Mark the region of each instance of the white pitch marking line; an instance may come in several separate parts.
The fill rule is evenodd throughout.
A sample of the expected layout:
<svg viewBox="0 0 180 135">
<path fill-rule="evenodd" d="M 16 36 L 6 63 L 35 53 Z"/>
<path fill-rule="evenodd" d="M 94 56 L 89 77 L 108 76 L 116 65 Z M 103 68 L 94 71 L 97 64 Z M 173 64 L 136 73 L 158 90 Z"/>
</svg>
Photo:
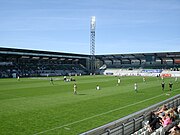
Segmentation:
<svg viewBox="0 0 180 135">
<path fill-rule="evenodd" d="M 140 103 L 146 102 L 147 101 L 161 96 L 165 94 L 165 93 L 158 95 L 154 97 L 143 100 L 135 103 L 131 104 L 118 108 L 112 110 L 99 114 L 89 117 L 86 118 L 81 120 L 70 123 L 60 126 L 56 127 L 46 130 L 33 134 L 33 135 L 37 135 L 45 133 L 51 131 L 62 128 L 68 126 L 78 123 L 84 121 L 94 118 L 100 116 L 113 112 L 119 110 L 124 109 L 124 108 L 136 105 Z M 176 91 L 180 89 L 175 89 L 177 90 L 173 90 Z"/>
</svg>

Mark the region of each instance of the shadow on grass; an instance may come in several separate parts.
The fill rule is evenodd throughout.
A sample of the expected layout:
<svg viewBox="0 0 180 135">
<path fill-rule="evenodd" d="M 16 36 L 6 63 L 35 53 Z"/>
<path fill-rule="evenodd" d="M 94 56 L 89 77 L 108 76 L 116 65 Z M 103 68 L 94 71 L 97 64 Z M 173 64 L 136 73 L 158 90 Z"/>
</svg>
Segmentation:
<svg viewBox="0 0 180 135">
<path fill-rule="evenodd" d="M 78 93 L 80 94 L 76 94 L 79 95 L 86 95 L 88 94 Z"/>
</svg>

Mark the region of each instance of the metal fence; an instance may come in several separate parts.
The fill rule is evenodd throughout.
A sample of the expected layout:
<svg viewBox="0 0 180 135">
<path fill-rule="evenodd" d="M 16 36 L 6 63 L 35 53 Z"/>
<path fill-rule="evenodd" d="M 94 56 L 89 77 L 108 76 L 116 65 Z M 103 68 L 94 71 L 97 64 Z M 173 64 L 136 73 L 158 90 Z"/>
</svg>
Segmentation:
<svg viewBox="0 0 180 135">
<path fill-rule="evenodd" d="M 168 108 L 176 107 L 180 105 L 180 94 L 179 94 L 166 100 L 151 106 L 142 110 L 127 116 L 112 122 L 97 128 L 91 130 L 81 134 L 79 135 L 129 135 L 133 133 L 141 128 L 142 128 L 142 122 L 150 119 L 150 112 L 151 114 L 152 110 L 156 110 L 156 109 L 164 104 L 166 104 Z"/>
</svg>

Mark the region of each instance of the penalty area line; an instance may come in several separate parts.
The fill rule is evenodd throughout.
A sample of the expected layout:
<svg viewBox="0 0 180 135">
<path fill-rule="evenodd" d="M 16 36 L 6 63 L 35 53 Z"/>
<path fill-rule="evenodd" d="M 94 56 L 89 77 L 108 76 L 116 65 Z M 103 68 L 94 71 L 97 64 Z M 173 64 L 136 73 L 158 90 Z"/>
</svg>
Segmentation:
<svg viewBox="0 0 180 135">
<path fill-rule="evenodd" d="M 99 114 L 89 117 L 85 118 L 81 120 L 75 121 L 71 123 L 66 124 L 61 126 L 59 126 L 49 129 L 42 131 L 34 134 L 32 135 L 37 135 L 45 133 L 51 131 L 55 131 L 53 130 L 64 128 L 64 127 L 79 123 L 87 120 L 101 116 L 107 114 L 120 110 L 125 108 L 139 104 L 145 102 L 149 100 L 151 100 L 164 95 L 166 93 L 162 93 L 162 94 L 149 98 L 135 103 L 131 104 L 118 108 L 112 110 Z M 175 89 L 177 90 L 173 90 L 176 91 L 180 89 Z"/>
</svg>

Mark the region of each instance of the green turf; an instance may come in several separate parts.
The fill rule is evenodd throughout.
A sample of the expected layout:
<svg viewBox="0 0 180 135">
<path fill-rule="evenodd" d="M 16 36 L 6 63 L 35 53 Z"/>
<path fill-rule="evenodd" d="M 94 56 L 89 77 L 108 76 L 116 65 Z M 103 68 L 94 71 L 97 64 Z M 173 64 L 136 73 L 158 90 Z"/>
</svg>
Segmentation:
<svg viewBox="0 0 180 135">
<path fill-rule="evenodd" d="M 173 78 L 165 78 L 166 85 L 164 93 L 161 89 L 161 80 L 154 77 L 147 77 L 146 79 L 147 83 L 143 83 L 142 77 L 121 77 L 121 82 L 120 86 L 117 86 L 117 77 L 111 76 L 77 76 L 76 79 L 78 95 L 73 95 L 73 86 L 74 82 L 63 82 L 63 77 L 54 77 L 54 79 L 60 79 L 54 81 L 54 85 L 50 84 L 49 80 L 45 80 L 44 78 L 35 79 L 29 78 L 21 78 L 20 82 L 15 79 L 0 79 L 0 134 L 5 135 L 33 135 L 37 134 L 50 135 L 75 135 L 113 121 L 151 105 L 164 100 L 180 93 L 180 83 L 175 83 Z M 169 97 L 165 94 L 169 92 L 168 84 L 171 79 L 174 82 L 173 89 Z M 137 82 L 139 91 L 137 94 L 134 90 L 134 83 Z M 95 89 L 97 84 L 102 88 L 99 91 Z"/>
</svg>

